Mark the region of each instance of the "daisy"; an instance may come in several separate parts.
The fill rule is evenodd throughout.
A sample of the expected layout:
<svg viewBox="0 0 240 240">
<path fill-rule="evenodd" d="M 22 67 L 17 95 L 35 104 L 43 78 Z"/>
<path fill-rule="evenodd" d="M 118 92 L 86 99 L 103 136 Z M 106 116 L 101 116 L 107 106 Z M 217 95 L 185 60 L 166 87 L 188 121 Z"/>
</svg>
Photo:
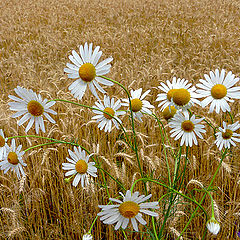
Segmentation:
<svg viewBox="0 0 240 240">
<path fill-rule="evenodd" d="M 175 107 L 174 106 L 168 107 L 168 106 L 162 111 L 162 115 L 164 119 L 168 121 L 170 119 L 175 115 L 177 111 Z"/>
<path fill-rule="evenodd" d="M 236 138 L 240 136 L 240 134 L 235 133 L 234 131 L 238 130 L 240 127 L 240 125 L 238 121 L 233 124 L 227 125 L 223 120 L 223 128 L 219 127 L 220 132 L 217 132 L 216 135 L 217 138 L 216 138 L 215 142 L 220 151 L 221 151 L 223 147 L 228 148 L 230 148 L 231 145 L 236 146 L 235 142 L 233 141 L 240 142 L 240 138 Z"/>
<path fill-rule="evenodd" d="M 227 73 L 226 77 L 225 74 L 225 69 L 221 70 L 221 74 L 217 68 L 214 72 L 210 71 L 210 76 L 206 74 L 204 76 L 206 80 L 200 79 L 201 84 L 197 84 L 197 87 L 202 88 L 197 90 L 197 92 L 202 96 L 200 97 L 206 98 L 201 102 L 202 106 L 202 107 L 206 107 L 209 103 L 211 103 L 209 112 L 213 112 L 215 109 L 216 113 L 220 113 L 220 109 L 224 112 L 228 111 L 229 113 L 230 111 L 230 107 L 228 103 L 229 102 L 233 102 L 235 101 L 230 98 L 239 99 L 240 99 L 240 87 L 233 87 L 239 80 L 239 78 L 235 78 L 235 76 L 231 71 Z"/>
<path fill-rule="evenodd" d="M 148 102 L 149 101 L 143 100 L 147 95 L 150 91 L 151 90 L 147 90 L 144 94 L 141 95 L 142 91 L 142 88 L 139 89 L 134 91 L 132 90 L 130 91 L 131 95 L 130 99 L 131 103 L 132 110 L 133 114 L 133 117 L 139 119 L 137 120 L 142 121 L 143 112 L 151 115 L 152 113 L 149 109 L 149 108 L 153 108 L 155 107 Z M 125 102 L 121 104 L 124 106 L 128 106 L 129 108 L 129 99 L 124 99 L 121 101 Z"/>
<path fill-rule="evenodd" d="M 167 84 L 160 82 L 161 86 L 157 87 L 161 90 L 166 93 L 161 93 L 157 95 L 157 97 L 156 101 L 161 101 L 158 105 L 159 108 L 161 105 L 161 110 L 163 110 L 168 106 L 170 105 L 172 101 L 171 102 L 173 95 L 173 91 L 174 93 L 175 89 L 183 88 L 187 88 L 188 89 L 191 85 L 187 80 L 178 78 L 177 80 L 176 77 L 173 77 L 172 83 L 168 80 L 167 79 Z"/>
<path fill-rule="evenodd" d="M 22 145 L 20 145 L 17 147 L 15 143 L 15 139 L 12 139 L 11 144 L 11 146 L 6 145 L 6 153 L 3 158 L 3 161 L 0 162 L 0 166 L 1 170 L 4 170 L 4 174 L 8 172 L 9 169 L 13 170 L 16 172 L 17 176 L 20 180 L 21 177 L 21 173 L 24 177 L 25 175 L 22 165 L 23 166 L 28 166 L 23 162 L 22 157 L 25 152 L 23 151 L 21 151 Z"/>
<path fill-rule="evenodd" d="M 117 117 L 120 115 L 122 115 L 126 113 L 123 111 L 116 111 L 121 107 L 121 103 L 120 100 L 114 101 L 114 98 L 110 99 L 110 97 L 105 95 L 104 94 L 104 99 L 103 104 L 100 100 L 96 102 L 93 108 L 96 108 L 96 110 L 91 110 L 98 115 L 95 116 L 91 118 L 96 121 L 99 122 L 98 126 L 100 130 L 103 130 L 103 127 L 105 132 L 110 132 L 112 128 L 112 124 L 113 122 L 117 129 L 119 128 L 118 122 L 122 123 L 122 121 Z"/>
<path fill-rule="evenodd" d="M 91 234 L 85 234 L 84 233 L 83 238 L 82 240 L 92 240 L 93 238 Z"/>
<path fill-rule="evenodd" d="M 8 139 L 4 137 L 4 134 L 2 129 L 0 129 L 0 161 L 2 160 L 6 153 L 7 139 L 8 141 Z"/>
<path fill-rule="evenodd" d="M 67 68 L 64 68 L 64 71 L 68 74 L 68 78 L 78 79 L 72 83 L 69 87 L 69 89 L 76 99 L 77 98 L 81 100 L 85 92 L 88 84 L 90 89 L 94 96 L 95 96 L 99 99 L 97 94 L 96 89 L 103 93 L 106 93 L 104 89 L 99 85 L 99 83 L 104 85 L 111 86 L 114 84 L 112 82 L 97 76 L 108 74 L 112 65 L 108 64 L 114 59 L 112 57 L 108 58 L 103 61 L 99 63 L 98 62 L 102 54 L 102 51 L 99 51 L 100 47 L 98 45 L 93 52 L 92 47 L 92 42 L 88 45 L 86 42 L 83 48 L 82 44 L 79 49 L 80 55 L 74 50 L 72 51 L 72 55 L 69 56 L 70 61 L 74 64 L 67 63 Z"/>
<path fill-rule="evenodd" d="M 16 113 L 11 116 L 14 118 L 24 115 L 18 122 L 19 127 L 20 126 L 29 120 L 29 122 L 25 130 L 25 132 L 29 132 L 28 131 L 32 126 L 35 121 L 35 127 L 37 135 L 39 132 L 39 126 L 43 132 L 45 132 L 45 128 L 43 118 L 44 115 L 50 122 L 55 123 L 55 122 L 49 114 L 49 113 L 52 114 L 56 115 L 57 113 L 51 109 L 49 108 L 52 107 L 55 103 L 55 101 L 48 102 L 47 98 L 43 100 L 40 94 L 37 95 L 36 93 L 31 90 L 28 90 L 19 86 L 18 87 L 14 89 L 16 93 L 20 98 L 10 95 L 9 94 L 9 98 L 17 102 L 11 102 L 9 103 L 10 107 L 10 110 L 17 111 Z"/>
<path fill-rule="evenodd" d="M 185 143 L 186 146 L 188 146 L 192 147 L 193 143 L 193 141 L 196 146 L 198 144 L 197 139 L 195 135 L 202 139 L 203 138 L 201 134 L 206 132 L 207 131 L 203 129 L 205 125 L 199 124 L 204 118 L 196 119 L 194 114 L 193 114 L 189 120 L 189 114 L 187 111 L 182 113 L 178 111 L 170 121 L 169 126 L 173 129 L 169 132 L 172 133 L 171 137 L 175 137 L 175 141 L 181 138 L 180 146 L 181 146 Z"/>
<path fill-rule="evenodd" d="M 97 214 L 102 222 L 106 224 L 112 224 L 117 223 L 115 226 L 115 230 L 117 230 L 121 227 L 125 230 L 130 220 L 135 231 L 138 231 L 138 226 L 137 221 L 144 225 L 147 223 L 142 217 L 142 213 L 155 217 L 159 216 L 157 213 L 147 210 L 147 208 L 159 209 L 158 202 L 144 202 L 151 198 L 152 194 L 148 195 L 149 196 L 141 195 L 139 197 L 139 191 L 132 194 L 130 190 L 128 190 L 125 196 L 121 193 L 120 193 L 123 198 L 123 201 L 114 198 L 110 198 L 110 200 L 118 204 L 112 205 L 99 205 L 99 208 L 102 208 L 102 212 Z"/>
<path fill-rule="evenodd" d="M 207 227 L 209 231 L 210 232 L 215 235 L 217 235 L 220 230 L 220 225 L 218 221 L 214 218 L 211 218 L 211 219 L 207 221 Z"/>
<path fill-rule="evenodd" d="M 88 174 L 94 177 L 97 177 L 96 173 L 98 169 L 94 166 L 96 162 L 89 162 L 89 159 L 90 155 L 86 156 L 85 151 L 81 151 L 81 147 L 78 147 L 78 148 L 74 146 L 74 153 L 70 150 L 68 150 L 69 154 L 71 157 L 66 159 L 71 163 L 62 163 L 62 166 L 63 170 L 67 170 L 69 171 L 65 173 L 65 176 L 68 176 L 75 175 L 72 185 L 75 187 L 77 186 L 80 180 L 81 180 L 81 186 L 84 187 L 84 186 L 89 184 L 88 178 Z"/>
</svg>

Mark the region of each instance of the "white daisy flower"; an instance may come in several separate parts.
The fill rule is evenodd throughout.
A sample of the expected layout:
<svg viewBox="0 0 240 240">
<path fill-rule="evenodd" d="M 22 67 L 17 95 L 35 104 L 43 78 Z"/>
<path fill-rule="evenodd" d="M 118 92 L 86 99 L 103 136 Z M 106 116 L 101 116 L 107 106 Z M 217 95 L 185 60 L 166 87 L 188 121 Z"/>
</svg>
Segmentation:
<svg viewBox="0 0 240 240">
<path fill-rule="evenodd" d="M 215 235 L 217 235 L 219 233 L 220 229 L 220 225 L 218 221 L 214 218 L 211 218 L 211 219 L 207 221 L 207 227 L 209 231 L 210 232 Z"/>
<path fill-rule="evenodd" d="M 161 101 L 158 105 L 159 108 L 161 105 L 161 110 L 163 110 L 171 104 L 174 91 L 176 90 L 174 89 L 178 89 L 182 88 L 187 89 L 192 85 L 189 83 L 188 84 L 188 80 L 178 78 L 177 80 L 176 77 L 173 77 L 172 83 L 168 80 L 167 79 L 167 84 L 160 82 L 161 86 L 157 87 L 161 90 L 166 93 L 161 93 L 157 95 L 157 97 L 156 101 Z"/>
<path fill-rule="evenodd" d="M 82 240 L 92 240 L 93 238 L 94 237 L 90 234 L 85 234 L 84 233 L 83 238 Z"/>
<path fill-rule="evenodd" d="M 72 83 L 69 87 L 69 89 L 76 99 L 77 98 L 81 100 L 85 92 L 88 84 L 90 89 L 94 96 L 95 96 L 99 99 L 97 94 L 96 89 L 103 93 L 106 93 L 104 89 L 99 85 L 99 83 L 104 85 L 111 86 L 114 84 L 112 82 L 97 76 L 108 74 L 112 65 L 108 64 L 114 59 L 111 57 L 104 60 L 99 63 L 98 62 L 103 52 L 98 50 L 101 48 L 98 45 L 92 52 L 92 42 L 88 45 L 86 42 L 83 48 L 82 44 L 79 49 L 80 55 L 74 50 L 72 51 L 72 55 L 69 56 L 70 61 L 74 64 L 67 63 L 67 68 L 64 68 L 64 71 L 68 74 L 68 78 L 78 79 Z"/>
<path fill-rule="evenodd" d="M 95 165 L 95 162 L 89 162 L 89 155 L 86 155 L 85 150 L 81 151 L 81 147 L 78 147 L 78 148 L 74 146 L 74 152 L 70 150 L 68 150 L 69 154 L 71 157 L 66 159 L 71 163 L 62 163 L 62 168 L 63 170 L 67 170 L 69 171 L 65 173 L 65 176 L 68 176 L 75 175 L 72 185 L 75 187 L 77 186 L 80 180 L 81 180 L 81 186 L 84 187 L 84 186 L 89 184 L 88 175 L 90 175 L 94 177 L 97 177 L 97 168 L 93 165 Z"/>
<path fill-rule="evenodd" d="M 205 128 L 204 130 L 204 125 L 200 124 L 199 123 L 205 118 L 196 119 L 194 114 L 193 114 L 189 120 L 189 114 L 187 111 L 182 113 L 181 112 L 177 112 L 171 120 L 170 119 L 169 126 L 173 129 L 169 132 L 172 133 L 171 137 L 175 137 L 175 141 L 181 138 L 180 146 L 181 146 L 185 143 L 186 146 L 188 146 L 192 147 L 193 143 L 196 145 L 198 144 L 197 140 L 196 135 L 200 138 L 202 139 L 203 138 L 201 134 L 206 132 Z"/>
<path fill-rule="evenodd" d="M 104 94 L 104 99 L 103 104 L 100 100 L 96 101 L 94 106 L 92 107 L 100 110 L 91 110 L 98 115 L 95 116 L 91 118 L 96 121 L 99 122 L 98 126 L 100 130 L 103 130 L 103 127 L 105 132 L 110 132 L 112 128 L 112 121 L 118 130 L 119 126 L 118 121 L 121 123 L 123 122 L 117 117 L 120 115 L 126 114 L 125 113 L 125 111 L 116 111 L 121 107 L 121 103 L 120 100 L 114 101 L 114 98 L 110 99 L 110 97 L 105 95 Z"/>
<path fill-rule="evenodd" d="M 214 72 L 210 71 L 210 76 L 206 74 L 204 74 L 204 76 L 206 80 L 200 79 L 201 84 L 197 84 L 197 87 L 202 88 L 197 90 L 197 92 L 202 96 L 200 97 L 206 98 L 201 102 L 202 106 L 202 107 L 206 107 L 209 103 L 211 103 L 209 112 L 213 112 L 215 109 L 216 113 L 220 113 L 220 109 L 224 112 L 228 111 L 229 112 L 231 111 L 228 102 L 233 102 L 235 101 L 230 98 L 239 99 L 240 99 L 240 87 L 233 87 L 239 80 L 239 78 L 235 78 L 235 76 L 231 71 L 227 73 L 226 78 L 225 75 L 225 69 L 221 70 L 221 74 L 217 68 Z"/>
<path fill-rule="evenodd" d="M 216 138 L 215 143 L 219 149 L 221 151 L 223 147 L 228 148 L 230 148 L 231 145 L 236 146 L 235 142 L 233 141 L 240 142 L 240 138 L 236 138 L 239 137 L 240 137 L 240 134 L 235 133 L 234 131 L 238 130 L 240 127 L 240 125 L 238 121 L 233 124 L 227 125 L 223 120 L 223 128 L 219 127 L 219 129 L 220 131 L 216 133 Z"/>
<path fill-rule="evenodd" d="M 115 226 L 115 230 L 117 230 L 121 227 L 125 230 L 130 220 L 134 230 L 138 232 L 138 226 L 137 221 L 144 225 L 147 223 L 142 217 L 142 213 L 155 217 L 159 216 L 157 213 L 147 210 L 147 208 L 159 209 L 158 202 L 144 202 L 151 198 L 152 194 L 148 195 L 149 196 L 141 195 L 139 197 L 139 191 L 132 194 L 130 190 L 128 190 L 125 196 L 121 193 L 120 193 L 124 200 L 122 201 L 118 199 L 110 198 L 111 201 L 118 203 L 114 205 L 99 205 L 99 208 L 102 208 L 102 212 L 101 212 L 96 215 L 100 216 L 100 220 L 105 224 L 112 224 L 117 223 Z"/>
<path fill-rule="evenodd" d="M 57 113 L 51 109 L 49 108 L 52 107 L 55 103 L 55 101 L 48 102 L 47 98 L 43 100 L 40 94 L 37 95 L 36 93 L 31 90 L 28 90 L 19 86 L 18 87 L 14 89 L 16 93 L 20 98 L 10 95 L 9 94 L 9 98 L 17 102 L 11 102 L 9 103 L 10 107 L 10 110 L 17 111 L 16 113 L 11 116 L 14 118 L 16 118 L 20 116 L 25 115 L 18 121 L 18 125 L 20 126 L 29 120 L 29 122 L 25 130 L 25 132 L 29 132 L 28 131 L 32 126 L 35 121 L 35 127 L 37 135 L 39 132 L 39 126 L 43 132 L 45 132 L 45 128 L 43 118 L 44 115 L 50 122 L 55 123 L 55 122 L 49 114 L 49 113 L 52 114 L 56 115 Z"/>
<path fill-rule="evenodd" d="M 6 145 L 6 153 L 3 158 L 3 161 L 0 162 L 0 166 L 1 170 L 4 170 L 4 174 L 8 172 L 9 169 L 14 170 L 16 173 L 18 178 L 20 179 L 22 174 L 24 177 L 25 175 L 22 165 L 23 166 L 28 166 L 23 162 L 22 157 L 25 152 L 23 151 L 21 151 L 22 145 L 20 145 L 17 147 L 15 143 L 15 139 L 12 139 L 11 144 L 11 146 Z"/>
<path fill-rule="evenodd" d="M 142 121 L 142 119 L 143 113 L 152 114 L 151 110 L 149 110 L 149 108 L 153 108 L 155 107 L 148 102 L 149 101 L 143 100 L 147 95 L 150 91 L 151 90 L 147 90 L 144 94 L 141 95 L 142 91 L 142 88 L 139 89 L 134 91 L 132 90 L 130 91 L 131 97 L 130 97 L 132 109 L 133 115 L 133 117 L 139 119 L 137 120 Z M 128 106 L 129 108 L 129 99 L 123 99 L 124 103 L 122 103 L 122 106 Z"/>
<path fill-rule="evenodd" d="M 6 154 L 6 150 L 7 142 L 8 139 L 4 137 L 4 134 L 2 129 L 0 129 L 0 162 Z"/>
</svg>

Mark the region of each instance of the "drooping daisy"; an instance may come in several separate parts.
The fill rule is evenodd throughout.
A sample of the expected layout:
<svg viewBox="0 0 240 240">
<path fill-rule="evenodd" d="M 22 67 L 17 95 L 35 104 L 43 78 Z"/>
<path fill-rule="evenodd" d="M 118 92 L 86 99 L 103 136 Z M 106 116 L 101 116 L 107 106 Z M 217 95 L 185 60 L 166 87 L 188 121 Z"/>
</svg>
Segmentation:
<svg viewBox="0 0 240 240">
<path fill-rule="evenodd" d="M 22 145 L 20 145 L 17 147 L 15 143 L 15 139 L 12 139 L 11 144 L 11 146 L 6 145 L 6 153 L 3 158 L 3 161 L 0 162 L 0 166 L 1 170 L 4 170 L 4 174 L 8 172 L 9 169 L 14 170 L 16 173 L 18 178 L 20 179 L 22 174 L 24 177 L 25 175 L 22 165 L 23 166 L 28 166 L 23 162 L 22 158 L 25 152 L 23 151 L 21 151 Z"/>
<path fill-rule="evenodd" d="M 92 240 L 93 238 L 94 237 L 90 234 L 85 234 L 84 233 L 83 238 L 82 240 Z"/>
<path fill-rule="evenodd" d="M 216 133 L 216 137 L 215 143 L 219 149 L 221 151 L 223 147 L 228 148 L 230 148 L 231 145 L 236 146 L 235 142 L 233 141 L 240 142 L 240 138 L 236 138 L 239 137 L 240 137 L 240 134 L 235 133 L 234 131 L 238 130 L 240 127 L 240 125 L 238 121 L 233 124 L 231 124 L 227 125 L 223 120 L 223 128 L 219 127 L 219 129 L 220 131 Z"/>
<path fill-rule="evenodd" d="M 98 45 L 92 52 L 92 42 L 88 45 L 86 42 L 83 48 L 82 44 L 79 49 L 80 55 L 74 50 L 72 51 L 72 55 L 69 56 L 70 61 L 74 64 L 67 63 L 67 68 L 64 68 L 64 70 L 68 75 L 69 78 L 74 79 L 78 79 L 72 83 L 69 87 L 69 89 L 76 99 L 77 98 L 81 100 L 85 92 L 88 84 L 90 89 L 94 96 L 95 96 L 99 99 L 96 89 L 103 93 L 106 93 L 104 89 L 99 85 L 99 83 L 104 85 L 111 86 L 114 84 L 112 82 L 97 76 L 108 74 L 112 65 L 108 64 L 114 59 L 112 57 L 108 58 L 103 61 L 99 63 L 98 62 L 103 52 L 98 50 L 101 48 Z"/>
<path fill-rule="evenodd" d="M 217 235 L 219 233 L 220 229 L 220 225 L 218 221 L 214 218 L 211 218 L 211 219 L 207 221 L 207 227 L 209 231 L 210 232 L 215 235 Z"/>
<path fill-rule="evenodd" d="M 225 75 L 225 69 L 221 70 L 221 74 L 217 68 L 214 72 L 210 71 L 210 76 L 206 74 L 204 76 L 206 80 L 200 79 L 201 84 L 197 84 L 197 87 L 202 88 L 197 90 L 197 92 L 202 96 L 200 97 L 206 98 L 201 102 L 202 106 L 202 107 L 206 107 L 209 103 L 211 103 L 209 112 L 213 112 L 215 109 L 216 113 L 220 113 L 220 109 L 224 112 L 228 111 L 229 113 L 230 111 L 230 107 L 228 103 L 229 102 L 233 102 L 235 101 L 230 98 L 239 99 L 240 99 L 240 87 L 233 87 L 239 80 L 239 78 L 235 78 L 235 76 L 231 71 L 227 73 L 226 78 Z"/>
<path fill-rule="evenodd" d="M 96 121 L 99 122 L 98 126 L 100 130 L 103 130 L 103 127 L 105 132 L 110 132 L 112 128 L 112 124 L 113 122 L 117 129 L 119 128 L 119 124 L 118 124 L 117 120 L 121 123 L 123 122 L 117 117 L 120 115 L 126 114 L 125 113 L 125 111 L 116 111 L 121 107 L 121 103 L 119 99 L 115 102 L 114 98 L 110 99 L 110 97 L 105 95 L 104 94 L 104 99 L 103 104 L 100 100 L 96 101 L 94 106 L 92 107 L 100 110 L 91 110 L 98 115 L 95 116 L 91 118 Z"/>
<path fill-rule="evenodd" d="M 137 120 L 142 121 L 142 119 L 143 113 L 152 114 L 151 110 L 149 110 L 149 108 L 153 108 L 155 107 L 148 102 L 149 101 L 143 100 L 147 95 L 150 91 L 151 90 L 147 90 L 145 93 L 141 95 L 142 91 L 142 88 L 139 89 L 134 91 L 132 90 L 130 91 L 131 97 L 130 97 L 132 109 L 133 115 L 133 117 L 139 119 Z M 121 104 L 124 106 L 128 106 L 129 108 L 129 99 L 124 99 L 121 101 L 125 102 Z"/>
<path fill-rule="evenodd" d="M 7 139 L 8 141 L 8 139 L 4 137 L 4 134 L 2 129 L 0 129 L 0 161 L 1 161 L 6 153 Z"/>
<path fill-rule="evenodd" d="M 102 212 L 101 212 L 96 215 L 100 216 L 100 220 L 105 224 L 112 224 L 117 223 L 115 226 L 115 230 L 117 230 L 121 227 L 125 230 L 130 220 L 135 231 L 138 231 L 138 226 L 137 221 L 144 225 L 147 223 L 142 217 L 142 213 L 155 217 L 159 216 L 157 213 L 147 210 L 148 208 L 159 209 L 158 202 L 144 202 L 151 198 L 152 194 L 148 195 L 149 196 L 141 195 L 139 197 L 139 191 L 132 194 L 130 190 L 128 190 L 125 196 L 121 193 L 120 193 L 124 200 L 122 201 L 118 199 L 110 198 L 111 201 L 118 203 L 114 205 L 99 205 L 99 208 L 102 208 Z"/>
<path fill-rule="evenodd" d="M 11 102 L 9 103 L 10 107 L 10 110 L 17 111 L 16 113 L 11 116 L 14 118 L 16 118 L 20 116 L 25 115 L 18 121 L 18 125 L 20 126 L 29 120 L 27 127 L 25 129 L 26 133 L 31 128 L 34 122 L 35 122 L 35 128 L 37 135 L 39 132 L 39 126 L 43 132 L 45 132 L 45 128 L 43 118 L 44 115 L 50 122 L 55 123 L 55 122 L 49 114 L 49 113 L 52 114 L 56 115 L 57 113 L 51 109 L 49 108 L 52 107 L 55 103 L 55 101 L 48 102 L 47 98 L 43 100 L 40 94 L 37 95 L 37 94 L 30 89 L 31 90 L 28 90 L 19 86 L 13 90 L 16 92 L 16 93 L 20 98 L 10 95 L 9 94 L 9 98 L 17 102 Z"/>
<path fill-rule="evenodd" d="M 205 118 L 196 119 L 194 114 L 192 115 L 190 119 L 189 118 L 189 114 L 187 111 L 182 113 L 178 111 L 170 121 L 169 126 L 173 129 L 169 132 L 172 133 L 171 137 L 175 137 L 175 140 L 181 139 L 180 145 L 182 146 L 185 143 L 186 146 L 188 146 L 192 147 L 193 143 L 196 145 L 198 144 L 197 140 L 196 135 L 200 138 L 202 139 L 204 137 L 200 134 L 206 132 L 205 128 L 204 130 L 204 125 L 200 124 L 199 123 Z"/>
<path fill-rule="evenodd" d="M 71 158 L 66 157 L 68 158 L 66 159 L 71 163 L 62 163 L 62 166 L 63 170 L 67 170 L 69 171 L 65 173 L 65 176 L 68 176 L 75 175 L 72 185 L 75 187 L 77 186 L 80 180 L 81 180 L 81 186 L 84 187 L 84 186 L 89 184 L 88 175 L 90 175 L 94 177 L 97 177 L 97 168 L 93 165 L 95 165 L 95 162 L 89 162 L 89 155 L 86 155 L 85 151 L 81 151 L 81 147 L 78 147 L 78 148 L 74 146 L 74 152 L 70 150 L 68 150 L 69 154 Z"/>
<path fill-rule="evenodd" d="M 175 89 L 183 88 L 188 89 L 191 85 L 189 82 L 188 84 L 188 80 L 178 78 L 178 79 L 175 77 L 173 77 L 172 83 L 168 80 L 167 79 L 167 84 L 160 82 L 161 86 L 158 86 L 158 88 L 164 92 L 166 93 L 161 93 L 157 95 L 157 97 L 156 101 L 161 101 L 158 105 L 159 108 L 161 105 L 161 110 L 163 110 L 168 106 L 171 104 L 174 91 L 175 91 Z"/>
<path fill-rule="evenodd" d="M 164 119 L 168 121 L 170 119 L 175 115 L 177 111 L 175 107 L 173 106 L 169 107 L 167 106 L 162 112 L 162 114 L 164 118 Z"/>
</svg>

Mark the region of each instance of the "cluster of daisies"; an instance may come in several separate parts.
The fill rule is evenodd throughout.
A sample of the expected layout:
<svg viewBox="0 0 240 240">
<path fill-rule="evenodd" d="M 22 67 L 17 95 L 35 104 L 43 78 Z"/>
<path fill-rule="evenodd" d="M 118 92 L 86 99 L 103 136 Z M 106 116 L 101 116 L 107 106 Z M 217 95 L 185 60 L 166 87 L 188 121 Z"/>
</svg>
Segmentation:
<svg viewBox="0 0 240 240">
<path fill-rule="evenodd" d="M 210 112 L 216 111 L 216 113 L 231 111 L 229 102 L 234 102 L 234 99 L 240 99 L 240 87 L 233 87 L 240 80 L 231 72 L 226 73 L 224 69 L 220 72 L 217 68 L 214 73 L 211 71 L 209 75 L 205 74 L 205 80 L 201 79 L 197 85 L 198 89 L 186 80 L 174 77 L 172 80 L 160 84 L 159 89 L 163 92 L 157 95 L 158 107 L 160 107 L 163 116 L 169 123 L 171 136 L 176 140 L 180 140 L 180 146 L 185 145 L 191 147 L 198 144 L 197 137 L 203 139 L 202 134 L 206 132 L 205 128 L 203 124 L 204 118 L 200 118 L 191 112 L 191 106 L 198 105 L 204 108 L 210 104 Z M 109 133 L 114 127 L 119 128 L 122 124 L 121 116 L 131 112 L 134 119 L 141 121 L 144 115 L 152 115 L 154 106 L 145 99 L 151 90 L 142 93 L 142 88 L 135 90 L 131 90 L 129 98 L 119 100 L 109 97 L 101 85 L 111 86 L 115 83 L 110 79 L 103 76 L 110 71 L 112 58 L 111 57 L 99 62 L 102 52 L 98 45 L 94 50 L 91 42 L 89 45 L 86 43 L 79 47 L 80 56 L 74 49 L 69 57 L 71 63 L 67 63 L 67 67 L 64 70 L 70 79 L 76 79 L 70 84 L 69 89 L 74 97 L 81 101 L 87 88 L 88 87 L 97 100 L 91 108 L 95 115 L 91 118 L 98 123 L 99 129 Z M 103 210 L 98 214 L 101 220 L 107 224 L 112 224 L 116 223 L 115 230 L 119 229 L 121 226 L 124 230 L 131 221 L 134 230 L 138 231 L 137 221 L 145 226 L 146 222 L 142 217 L 142 213 L 155 217 L 159 215 L 153 211 L 146 210 L 147 208 L 158 209 L 158 202 L 146 202 L 152 195 L 147 196 L 141 195 L 137 192 L 133 193 L 128 190 L 125 195 L 121 194 L 123 201 L 116 199 L 109 199 L 118 204 L 99 206 Z M 55 100 L 42 99 L 41 95 L 34 92 L 18 86 L 14 90 L 18 97 L 11 95 L 8 97 L 14 102 L 9 102 L 10 109 L 17 112 L 11 116 L 15 118 L 21 117 L 17 125 L 22 125 L 28 121 L 25 131 L 27 132 L 34 124 L 37 135 L 40 129 L 45 133 L 44 118 L 55 124 L 55 120 L 49 114 L 56 115 L 57 113 L 50 108 L 55 104 Z M 97 169 L 94 161 L 91 161 L 91 155 L 89 155 L 79 147 L 74 147 L 74 151 L 68 150 L 70 158 L 67 158 L 68 163 L 62 163 L 62 169 L 68 171 L 64 174 L 73 179 L 72 185 L 76 187 L 80 181 L 82 188 L 89 183 L 89 177 L 97 177 Z M 14 170 L 19 178 L 24 175 L 23 166 L 26 166 L 22 158 L 25 152 L 21 150 L 23 145 L 17 146 L 13 138 L 10 147 L 7 143 L 8 139 L 4 137 L 3 131 L 0 129 L 0 168 L 5 173 L 9 170 Z M 240 142 L 239 136 L 236 132 L 240 127 L 239 123 L 228 124 L 223 122 L 223 126 L 218 128 L 215 143 L 221 151 L 223 147 L 229 149 L 231 145 L 236 146 L 235 142 Z M 99 97 L 97 91 L 104 94 L 103 101 Z M 127 109 L 120 109 L 127 106 Z"/>
</svg>

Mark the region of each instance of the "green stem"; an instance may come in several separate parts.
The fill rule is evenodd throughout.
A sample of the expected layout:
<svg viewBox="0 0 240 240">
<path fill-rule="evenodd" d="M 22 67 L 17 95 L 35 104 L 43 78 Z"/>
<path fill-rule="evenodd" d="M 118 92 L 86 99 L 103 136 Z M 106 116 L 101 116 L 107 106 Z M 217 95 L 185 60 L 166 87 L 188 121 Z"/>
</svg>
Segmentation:
<svg viewBox="0 0 240 240">
<path fill-rule="evenodd" d="M 213 182 L 221 166 L 222 162 L 225 157 L 227 153 L 227 149 L 225 149 L 224 153 L 223 153 L 219 164 L 217 169 L 214 174 L 210 183 L 207 189 L 208 192 L 209 190 L 210 189 Z M 199 208 L 198 206 L 192 214 L 189 220 L 180 234 L 177 240 L 180 239 L 180 238 L 187 228 L 189 224 L 190 224 L 192 220 L 195 216 L 196 212 L 197 212 Z M 206 192 L 199 203 L 201 205 L 203 202 L 207 194 Z"/>
<path fill-rule="evenodd" d="M 231 113 L 232 112 L 228 112 L 227 110 L 228 115 L 229 114 L 232 124 L 234 123 L 234 119 Z"/>
<path fill-rule="evenodd" d="M 126 93 L 128 97 L 129 102 L 130 114 L 131 118 L 131 122 L 132 130 L 134 138 L 134 150 L 138 164 L 141 177 L 144 177 L 140 161 L 139 159 L 138 150 L 136 138 L 136 135 L 134 121 L 132 107 L 131 101 L 131 97 L 127 89 L 120 83 L 107 77 L 103 76 L 97 76 L 103 78 L 116 84 L 120 86 Z M 147 194 L 147 190 L 146 185 L 144 182 L 145 193 Z"/>
<path fill-rule="evenodd" d="M 133 189 L 137 182 L 141 181 L 148 182 L 152 182 L 154 183 L 162 186 L 177 194 L 178 194 L 192 202 L 196 204 L 204 213 L 207 219 L 207 214 L 205 210 L 200 204 L 201 203 L 199 203 L 193 199 L 180 192 L 171 187 L 170 187 L 163 183 L 159 182 L 158 181 L 146 178 L 143 178 L 136 180 L 133 184 L 130 190 L 131 190 L 132 193 Z"/>
<path fill-rule="evenodd" d="M 157 240 L 159 240 L 156 230 L 155 223 L 155 219 L 152 215 L 152 219 L 151 217 L 152 221 L 152 223 L 154 235 L 156 239 Z"/>
<path fill-rule="evenodd" d="M 30 150 L 35 148 L 44 146 L 53 144 L 58 143 L 60 142 L 55 141 L 57 142 L 52 142 L 40 144 L 30 147 L 24 150 L 24 152 L 26 152 Z"/>
<path fill-rule="evenodd" d="M 96 216 L 92 224 L 91 225 L 90 229 L 89 229 L 88 233 L 91 234 L 91 231 L 95 223 L 98 218 L 98 216 Z"/>
</svg>

